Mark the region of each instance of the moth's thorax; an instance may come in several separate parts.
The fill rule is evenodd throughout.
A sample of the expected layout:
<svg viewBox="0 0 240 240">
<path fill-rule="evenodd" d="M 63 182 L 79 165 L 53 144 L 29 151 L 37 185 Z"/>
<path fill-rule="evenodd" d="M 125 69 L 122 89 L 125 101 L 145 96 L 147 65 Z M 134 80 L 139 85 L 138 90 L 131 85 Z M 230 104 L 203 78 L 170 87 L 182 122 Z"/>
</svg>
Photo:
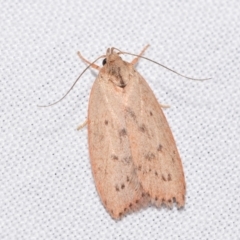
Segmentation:
<svg viewBox="0 0 240 240">
<path fill-rule="evenodd" d="M 130 76 L 133 68 L 131 64 L 122 60 L 122 59 L 117 53 L 112 51 L 113 52 L 107 52 L 106 57 L 106 64 L 103 66 L 102 71 L 103 72 L 106 74 L 107 74 L 107 80 L 111 82 L 115 85 L 121 88 L 122 88 L 126 87 L 130 79 Z"/>
</svg>

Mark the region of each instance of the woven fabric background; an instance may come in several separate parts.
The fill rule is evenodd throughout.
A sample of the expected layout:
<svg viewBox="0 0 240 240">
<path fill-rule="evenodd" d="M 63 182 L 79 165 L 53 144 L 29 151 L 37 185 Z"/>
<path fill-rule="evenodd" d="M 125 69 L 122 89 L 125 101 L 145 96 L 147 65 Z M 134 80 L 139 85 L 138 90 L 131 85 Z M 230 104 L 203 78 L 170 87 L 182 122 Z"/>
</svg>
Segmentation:
<svg viewBox="0 0 240 240">
<path fill-rule="evenodd" d="M 216 239 L 240 239 L 240 100 L 240 0 L 217 1 L 217 0 L 155 1 L 132 0 L 108 1 L 48 1 L 44 0 L 28 1 L 4 1 L 0 3 L 0 141 L 0 240 L 31 239 L 58 240 L 93 239 L 181 239 L 185 240 Z M 142 59 L 137 66 L 137 70 L 144 76 L 160 102 L 172 106 L 164 111 L 173 132 L 182 159 L 187 185 L 186 205 L 183 210 L 150 207 L 126 216 L 120 221 L 114 221 L 105 210 L 97 194 L 92 175 L 88 152 L 87 129 L 76 130 L 77 126 L 85 121 L 90 90 L 98 71 L 90 70 L 85 73 L 71 92 L 63 101 L 51 107 L 41 108 L 36 106 L 49 104 L 59 100 L 67 91 L 81 72 L 86 66 L 75 53 L 79 50 L 90 62 L 105 53 L 107 48 L 113 46 L 125 51 L 138 54 L 148 42 L 151 46 L 144 55 L 188 76 L 198 78 L 212 78 L 211 80 L 200 82 L 185 79 L 150 62 Z M 129 62 L 133 57 L 123 56 Z"/>
</svg>

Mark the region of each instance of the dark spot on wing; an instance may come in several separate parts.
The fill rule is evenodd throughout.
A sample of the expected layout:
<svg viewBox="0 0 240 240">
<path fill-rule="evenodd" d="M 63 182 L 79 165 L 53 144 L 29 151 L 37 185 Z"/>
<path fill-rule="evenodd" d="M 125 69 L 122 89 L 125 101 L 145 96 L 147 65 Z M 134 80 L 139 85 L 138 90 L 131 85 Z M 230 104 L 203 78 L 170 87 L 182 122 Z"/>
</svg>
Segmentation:
<svg viewBox="0 0 240 240">
<path fill-rule="evenodd" d="M 140 131 L 144 133 L 148 130 L 147 129 L 145 125 L 146 124 L 142 124 L 139 128 Z"/>
<path fill-rule="evenodd" d="M 125 157 L 121 159 L 124 164 L 128 164 L 132 161 L 132 157 L 130 156 L 126 157 Z"/>
<path fill-rule="evenodd" d="M 149 153 L 145 155 L 145 159 L 149 161 L 151 161 L 151 160 L 155 159 L 155 155 L 154 154 L 149 152 Z"/>
<path fill-rule="evenodd" d="M 108 120 L 105 120 L 105 125 L 108 125 Z"/>
<path fill-rule="evenodd" d="M 168 174 L 168 181 L 171 181 L 172 180 L 171 175 L 172 174 Z"/>
<path fill-rule="evenodd" d="M 112 160 L 118 160 L 118 157 L 116 155 L 112 154 L 111 157 Z"/>
<path fill-rule="evenodd" d="M 150 113 L 149 111 L 151 117 L 153 114 L 150 110 Z"/>
<path fill-rule="evenodd" d="M 125 185 L 123 183 L 121 186 L 121 189 L 124 189 L 125 187 Z"/>
<path fill-rule="evenodd" d="M 119 187 L 116 185 L 115 187 L 116 191 L 119 191 Z"/>
<path fill-rule="evenodd" d="M 164 175 L 162 175 L 162 180 L 165 181 L 166 181 L 166 177 L 165 179 Z"/>
<path fill-rule="evenodd" d="M 159 200 L 158 199 L 157 195 L 155 198 L 155 201 Z"/>
<path fill-rule="evenodd" d="M 140 164 L 138 167 L 139 172 L 140 170 L 141 172 L 142 167 Z"/>
<path fill-rule="evenodd" d="M 136 200 L 135 203 L 138 204 L 139 202 L 139 200 Z"/>
<path fill-rule="evenodd" d="M 126 111 L 135 121 L 136 119 L 136 115 L 134 111 L 129 107 L 128 108 L 127 106 Z"/>
<path fill-rule="evenodd" d="M 158 172 L 156 170 L 155 172 L 155 176 L 158 176 Z"/>
<path fill-rule="evenodd" d="M 130 180 L 129 176 L 127 176 L 127 182 L 131 181 Z"/>
<path fill-rule="evenodd" d="M 162 151 L 163 146 L 160 144 L 159 143 L 157 150 L 158 151 Z"/>
<path fill-rule="evenodd" d="M 127 132 L 125 128 L 124 127 L 121 131 L 120 129 L 119 136 L 122 137 L 123 137 L 127 135 Z"/>
<path fill-rule="evenodd" d="M 130 203 L 129 206 L 130 209 L 132 207 L 132 203 Z"/>
<path fill-rule="evenodd" d="M 174 164 L 175 160 L 172 156 L 172 161 Z"/>
<path fill-rule="evenodd" d="M 149 172 L 147 170 L 143 170 L 143 174 L 147 174 Z"/>
</svg>

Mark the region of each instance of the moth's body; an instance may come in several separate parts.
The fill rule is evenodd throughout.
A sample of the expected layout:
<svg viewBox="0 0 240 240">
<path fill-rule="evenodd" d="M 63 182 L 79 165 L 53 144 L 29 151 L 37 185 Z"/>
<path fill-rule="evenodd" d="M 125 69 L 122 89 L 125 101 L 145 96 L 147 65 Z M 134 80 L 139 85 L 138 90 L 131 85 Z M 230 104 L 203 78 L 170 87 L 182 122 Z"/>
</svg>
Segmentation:
<svg viewBox="0 0 240 240">
<path fill-rule="evenodd" d="M 185 187 L 185 183 L 181 160 L 176 147 L 170 128 L 162 111 L 161 107 L 149 86 L 143 78 L 134 68 L 134 64 L 123 61 L 119 55 L 111 49 L 107 51 L 106 58 L 106 64 L 101 68 L 98 76 L 92 87 L 89 103 L 88 118 L 88 125 L 89 147 L 92 170 L 96 185 L 97 190 L 104 205 L 113 218 L 117 219 L 127 212 L 138 208 L 150 202 L 159 206 L 163 203 L 171 206 L 175 198 L 179 207 L 184 206 Z"/>
</svg>

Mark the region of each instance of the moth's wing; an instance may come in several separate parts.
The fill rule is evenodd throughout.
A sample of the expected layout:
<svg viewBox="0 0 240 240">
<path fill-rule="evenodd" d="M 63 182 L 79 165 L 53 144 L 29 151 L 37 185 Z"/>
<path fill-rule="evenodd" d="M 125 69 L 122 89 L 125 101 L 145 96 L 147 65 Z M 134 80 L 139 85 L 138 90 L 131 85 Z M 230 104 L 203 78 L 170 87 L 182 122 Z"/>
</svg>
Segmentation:
<svg viewBox="0 0 240 240">
<path fill-rule="evenodd" d="M 124 117 L 124 111 L 122 95 L 114 93 L 114 89 L 111 89 L 112 85 L 100 82 L 99 75 L 92 88 L 90 96 L 88 114 L 88 136 L 90 157 L 92 170 L 97 190 L 104 205 L 113 218 L 119 218 L 126 212 L 131 209 L 139 208 L 144 203 L 142 195 L 143 191 L 137 177 L 136 170 L 134 165 L 132 159 L 128 136 L 126 132 L 126 125 Z"/>
<path fill-rule="evenodd" d="M 139 73 L 135 72 L 135 77 L 136 81 L 133 85 L 134 91 L 129 98 L 128 106 L 126 108 L 126 121 L 130 142 L 133 161 L 137 169 L 137 176 L 144 190 L 150 197 L 153 203 L 157 205 L 164 203 L 171 206 L 174 198 L 179 207 L 184 206 L 185 198 L 185 180 L 181 160 L 172 134 L 161 107 L 149 86 Z"/>
</svg>

